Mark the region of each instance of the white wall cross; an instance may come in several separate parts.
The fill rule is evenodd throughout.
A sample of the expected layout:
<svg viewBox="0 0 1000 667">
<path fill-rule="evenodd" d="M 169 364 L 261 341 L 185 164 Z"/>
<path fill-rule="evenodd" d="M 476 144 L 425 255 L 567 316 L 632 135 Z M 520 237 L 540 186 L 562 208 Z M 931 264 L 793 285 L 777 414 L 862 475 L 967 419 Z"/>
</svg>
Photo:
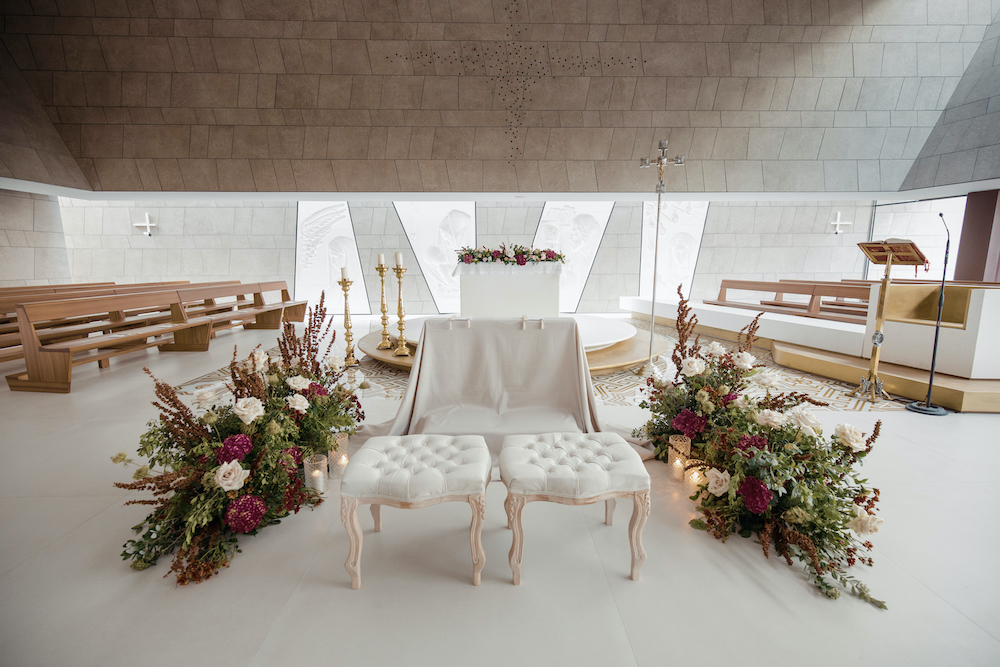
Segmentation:
<svg viewBox="0 0 1000 667">
<path fill-rule="evenodd" d="M 838 211 L 837 214 L 836 221 L 829 223 L 835 226 L 835 234 L 839 234 L 843 231 L 840 226 L 847 225 L 852 225 L 853 223 L 849 221 L 841 221 L 841 212 Z"/>
<path fill-rule="evenodd" d="M 147 211 L 145 214 L 145 223 L 135 223 L 134 225 L 135 227 L 144 228 L 143 234 L 147 236 L 151 236 L 152 227 L 156 227 L 156 224 L 150 222 L 149 214 Z"/>
</svg>

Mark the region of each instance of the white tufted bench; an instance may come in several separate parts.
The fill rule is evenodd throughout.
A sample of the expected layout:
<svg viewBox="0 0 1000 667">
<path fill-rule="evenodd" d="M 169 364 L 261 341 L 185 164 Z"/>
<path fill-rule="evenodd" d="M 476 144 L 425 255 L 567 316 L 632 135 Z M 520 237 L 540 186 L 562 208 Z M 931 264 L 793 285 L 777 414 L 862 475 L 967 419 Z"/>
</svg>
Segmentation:
<svg viewBox="0 0 1000 667">
<path fill-rule="evenodd" d="M 373 436 L 351 458 L 343 476 L 341 488 L 341 517 L 350 539 L 350 550 L 345 566 L 351 577 L 353 589 L 360 589 L 360 558 L 363 540 L 357 510 L 359 504 L 370 504 L 376 533 L 381 530 L 380 505 L 413 509 L 451 501 L 466 501 L 473 508 L 470 538 L 473 562 L 473 585 L 479 585 L 485 557 L 481 539 L 482 524 L 485 513 L 485 492 L 491 476 L 492 464 L 489 450 L 483 437 L 476 435 L 453 436 L 439 435 Z"/>
<path fill-rule="evenodd" d="M 505 437 L 499 458 L 500 476 L 508 491 L 505 506 L 508 518 L 508 526 L 513 532 L 513 542 L 509 557 L 515 586 L 519 584 L 523 544 L 522 509 L 526 503 L 541 500 L 570 505 L 582 505 L 606 501 L 606 524 L 611 525 L 616 497 L 631 497 L 635 504 L 629 528 L 632 555 L 631 578 L 636 581 L 646 557 L 641 541 L 641 534 L 650 510 L 650 477 L 637 453 L 623 438 L 613 433 L 548 433 L 540 435 L 514 435 Z"/>
</svg>

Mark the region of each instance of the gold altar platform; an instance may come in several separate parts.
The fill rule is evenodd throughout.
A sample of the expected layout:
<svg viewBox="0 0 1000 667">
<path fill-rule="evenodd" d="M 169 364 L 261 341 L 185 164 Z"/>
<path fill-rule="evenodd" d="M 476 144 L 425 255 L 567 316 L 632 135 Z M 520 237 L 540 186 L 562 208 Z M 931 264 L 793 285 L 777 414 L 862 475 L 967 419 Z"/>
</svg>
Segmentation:
<svg viewBox="0 0 1000 667">
<path fill-rule="evenodd" d="M 605 348 L 586 353 L 591 373 L 604 373 L 640 365 L 648 359 L 650 332 L 638 329 L 635 336 Z M 407 371 L 412 367 L 413 357 L 397 357 L 392 355 L 392 349 L 380 350 L 376 347 L 381 341 L 381 333 L 377 331 L 368 334 L 358 341 L 357 348 L 366 355 L 391 367 Z M 667 352 L 672 344 L 666 338 L 655 334 L 653 350 L 655 358 Z M 395 347 L 396 337 L 391 337 Z M 414 346 L 410 344 L 410 349 L 414 351 Z"/>
<path fill-rule="evenodd" d="M 868 372 L 870 361 L 866 359 L 773 340 L 771 347 L 774 362 L 782 366 L 849 383 L 855 383 Z M 961 412 L 1000 413 L 1000 380 L 973 380 L 935 373 L 932 403 Z M 884 382 L 885 389 L 889 394 L 919 400 L 926 399 L 929 371 L 883 362 L 879 366 L 879 376 Z"/>
</svg>

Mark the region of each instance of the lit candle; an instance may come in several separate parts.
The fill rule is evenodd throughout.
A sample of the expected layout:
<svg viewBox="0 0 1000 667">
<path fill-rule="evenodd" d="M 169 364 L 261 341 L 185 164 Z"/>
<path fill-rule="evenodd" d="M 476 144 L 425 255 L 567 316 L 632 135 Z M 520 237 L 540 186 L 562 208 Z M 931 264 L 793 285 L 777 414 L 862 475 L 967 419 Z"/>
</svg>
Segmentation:
<svg viewBox="0 0 1000 667">
<path fill-rule="evenodd" d="M 396 253 L 395 251 L 395 259 L 396 267 L 401 268 L 403 268 L 403 258 L 402 253 L 397 251 Z"/>
<path fill-rule="evenodd" d="M 347 266 L 343 266 L 341 269 L 341 275 L 343 280 L 348 280 L 348 270 Z"/>
<path fill-rule="evenodd" d="M 377 266 L 381 267 L 385 266 L 384 255 L 383 253 L 378 253 L 378 261 Z"/>
<path fill-rule="evenodd" d="M 324 472 L 320 469 L 311 470 L 311 482 L 310 486 L 319 493 L 324 493 L 326 490 L 326 478 Z"/>
</svg>

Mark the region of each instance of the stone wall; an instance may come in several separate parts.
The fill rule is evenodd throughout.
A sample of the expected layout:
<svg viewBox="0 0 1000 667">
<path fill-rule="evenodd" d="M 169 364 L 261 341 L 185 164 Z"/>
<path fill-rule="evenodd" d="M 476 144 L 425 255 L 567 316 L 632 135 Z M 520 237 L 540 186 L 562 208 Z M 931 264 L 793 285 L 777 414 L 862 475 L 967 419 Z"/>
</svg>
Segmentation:
<svg viewBox="0 0 1000 667">
<path fill-rule="evenodd" d="M 54 197 L 2 190 L 0 194 L 0 287 L 32 285 L 70 282 L 71 277 L 59 206 Z"/>
</svg>

